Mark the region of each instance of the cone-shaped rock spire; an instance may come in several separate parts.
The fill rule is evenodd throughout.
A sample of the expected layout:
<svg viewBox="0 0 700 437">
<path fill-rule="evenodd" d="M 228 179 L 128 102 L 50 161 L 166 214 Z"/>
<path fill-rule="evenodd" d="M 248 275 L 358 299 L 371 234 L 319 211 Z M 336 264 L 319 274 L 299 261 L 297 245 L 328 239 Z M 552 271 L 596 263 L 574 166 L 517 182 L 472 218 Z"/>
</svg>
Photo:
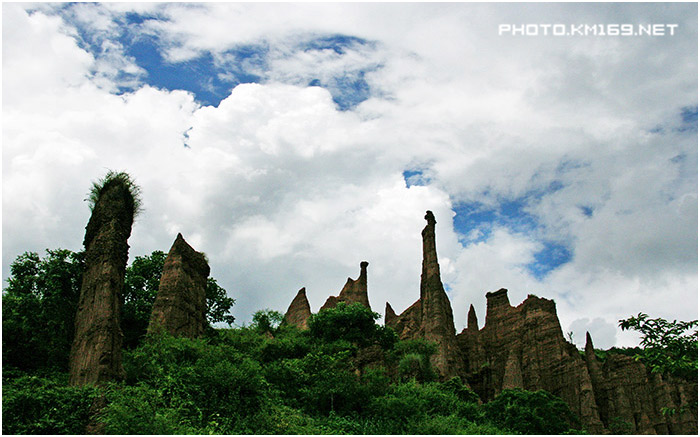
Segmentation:
<svg viewBox="0 0 700 437">
<path fill-rule="evenodd" d="M 161 328 L 172 335 L 194 338 L 203 334 L 206 324 L 206 286 L 210 268 L 203 254 L 194 250 L 179 233 L 166 258 L 157 296 L 154 303 L 148 329 L 150 333 Z"/>
<path fill-rule="evenodd" d="M 420 290 L 421 302 L 423 335 L 425 339 L 436 342 L 438 346 L 438 351 L 433 357 L 433 364 L 444 377 L 457 375 L 459 367 L 458 348 L 456 341 L 452 308 L 441 281 L 435 239 L 435 217 L 431 211 L 427 211 L 425 217 L 427 224 L 422 232 L 423 244 L 423 258 Z"/>
<path fill-rule="evenodd" d="M 437 352 L 430 360 L 443 378 L 461 374 L 464 366 L 457 343 L 455 332 L 452 308 L 441 281 L 435 240 L 435 217 L 431 211 L 427 211 L 424 217 L 428 223 L 422 231 L 423 258 L 420 288 L 420 299 L 397 316 L 388 304 L 384 323 L 396 331 L 400 339 L 424 338 L 437 344 Z"/>
<path fill-rule="evenodd" d="M 301 288 L 291 303 L 284 316 L 284 321 L 286 324 L 295 326 L 301 329 L 308 329 L 308 320 L 311 315 L 310 305 L 307 298 L 305 288 Z"/>
<path fill-rule="evenodd" d="M 119 318 L 122 292 L 129 247 L 127 241 L 131 233 L 134 216 L 138 207 L 137 189 L 127 174 L 109 172 L 101 186 L 96 184 L 92 192 L 94 203 L 92 214 L 88 223 L 84 241 L 85 249 L 85 270 L 83 275 L 79 302 L 75 320 L 75 333 L 70 355 L 70 381 L 71 385 L 98 384 L 123 378 L 124 374 L 121 357 L 122 335 Z"/>
<path fill-rule="evenodd" d="M 390 302 L 386 302 L 385 313 L 385 325 L 388 326 L 393 326 L 398 317 L 397 315 L 389 303 Z"/>
<path fill-rule="evenodd" d="M 346 283 L 338 296 L 330 296 L 321 308 L 321 310 L 335 307 L 338 302 L 355 303 L 360 303 L 368 308 L 370 308 L 367 289 L 367 268 L 369 264 L 366 260 L 360 263 L 360 276 L 355 280 L 348 278 Z"/>
<path fill-rule="evenodd" d="M 478 322 L 474 306 L 473 307 L 473 303 L 470 307 L 468 314 L 467 321 L 467 330 L 470 331 L 478 331 Z"/>
<path fill-rule="evenodd" d="M 594 353 L 594 349 L 591 337 L 589 332 L 587 330 L 586 334 L 586 338 L 585 351 L 587 354 L 590 353 Z"/>
<path fill-rule="evenodd" d="M 436 221 L 432 211 L 427 211 L 425 217 L 427 224 L 422 232 L 423 244 L 423 255 L 422 274 L 421 279 L 423 284 L 428 278 L 435 277 L 439 278 L 440 273 L 437 255 L 435 237 L 435 227 Z M 423 298 L 424 288 L 421 286 L 421 298 Z"/>
</svg>

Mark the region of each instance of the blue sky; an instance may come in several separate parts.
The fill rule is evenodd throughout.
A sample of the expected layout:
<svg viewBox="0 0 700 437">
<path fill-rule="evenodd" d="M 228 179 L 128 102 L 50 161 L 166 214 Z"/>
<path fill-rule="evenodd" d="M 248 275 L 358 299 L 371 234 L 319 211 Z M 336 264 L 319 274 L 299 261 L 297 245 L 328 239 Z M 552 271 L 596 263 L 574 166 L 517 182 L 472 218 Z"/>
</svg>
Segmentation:
<svg viewBox="0 0 700 437">
<path fill-rule="evenodd" d="M 88 186 L 108 169 L 130 171 L 142 188 L 145 209 L 130 237 L 131 257 L 168 249 L 178 232 L 211 259 L 212 275 L 237 301 L 233 314 L 243 323 L 262 306 L 284 311 L 298 289 L 305 286 L 314 311 L 356 273 L 359 261 L 369 260 L 370 302 L 380 312 L 387 300 L 399 312 L 419 298 L 420 237 L 425 209 L 435 212 L 441 271 L 453 307 L 457 329 L 462 329 L 471 303 L 483 324 L 486 292 L 506 287 L 514 305 L 531 293 L 555 299 L 563 328 L 582 343 L 587 329 L 600 347 L 637 341 L 616 329 L 618 319 L 641 312 L 678 320 L 697 318 L 697 294 L 697 5 L 477 4 L 335 4 L 123 3 L 3 4 L 3 10 L 3 272 L 22 251 L 61 247 L 78 251 L 89 212 L 82 201 Z M 577 22 L 585 17 L 589 22 L 648 21 L 679 23 L 674 38 L 503 38 L 497 33 L 499 22 Z"/>
<path fill-rule="evenodd" d="M 182 61 L 172 61 L 164 58 L 163 49 L 170 43 L 142 29 L 150 22 L 157 22 L 164 18 L 158 14 L 143 14 L 131 12 L 120 18 L 118 32 L 114 41 L 123 47 L 124 55 L 132 58 L 133 62 L 145 72 L 138 83 L 168 90 L 185 90 L 191 92 L 200 104 L 210 106 L 217 106 L 221 100 L 227 97 L 235 86 L 246 83 L 264 83 L 271 49 L 267 42 L 237 45 L 217 54 L 217 59 L 210 51 L 203 51 L 195 57 Z M 370 87 L 364 77 L 366 73 L 375 70 L 381 66 L 372 66 L 367 69 L 346 70 L 332 77 L 315 77 L 311 74 L 307 79 L 307 86 L 319 86 L 328 89 L 340 111 L 352 109 L 370 96 Z M 373 47 L 372 42 L 353 36 L 338 34 L 312 35 L 299 42 L 294 49 L 302 52 L 322 51 L 332 51 L 341 57 L 349 50 L 362 46 Z M 92 33 L 85 23 L 76 22 L 78 44 L 97 58 L 104 56 L 104 35 Z M 70 6 L 66 6 L 62 11 L 65 18 L 70 20 L 73 12 Z M 120 86 L 119 92 L 134 92 L 134 86 Z"/>
</svg>

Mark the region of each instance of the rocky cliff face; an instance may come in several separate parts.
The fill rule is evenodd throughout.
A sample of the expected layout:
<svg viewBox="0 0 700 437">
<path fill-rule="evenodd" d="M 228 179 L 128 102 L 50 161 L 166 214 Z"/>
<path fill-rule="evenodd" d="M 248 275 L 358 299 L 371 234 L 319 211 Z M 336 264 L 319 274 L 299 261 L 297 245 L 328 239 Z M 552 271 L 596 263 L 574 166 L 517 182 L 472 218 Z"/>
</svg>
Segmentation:
<svg viewBox="0 0 700 437">
<path fill-rule="evenodd" d="M 588 334 L 584 359 L 575 346 L 564 340 L 553 301 L 531 295 L 517 307 L 511 306 L 505 288 L 487 294 L 487 312 L 485 326 L 479 331 L 475 314 L 470 307 L 467 327 L 457 337 L 467 371 L 469 384 L 480 396 L 483 401 L 489 401 L 505 389 L 520 388 L 531 390 L 543 389 L 562 398 L 577 415 L 590 433 L 605 433 L 617 430 L 621 424 L 629 424 L 634 434 L 697 434 L 697 409 L 689 406 L 697 404 L 697 385 L 676 380 L 668 381 L 650 373 L 643 364 L 630 357 L 617 354 L 608 354 L 605 362 L 600 362 L 595 356 L 591 339 Z M 669 416 L 661 414 L 663 408 L 674 409 L 679 413 Z"/>
<path fill-rule="evenodd" d="M 172 335 L 194 338 L 203 334 L 206 326 L 206 287 L 210 269 L 205 257 L 202 253 L 196 252 L 184 239 L 179 233 L 166 258 L 156 299 L 154 303 L 149 324 L 148 331 L 153 332 L 161 328 Z"/>
<path fill-rule="evenodd" d="M 651 374 L 644 365 L 631 357 L 609 352 L 603 363 L 596 357 L 590 335 L 587 332 L 587 340 L 585 350 L 585 360 L 592 379 L 595 396 L 601 419 L 606 428 L 615 431 L 623 426 L 628 426 L 632 434 L 697 434 L 697 385 L 671 378 L 663 379 L 659 374 Z M 663 410 L 674 411 L 674 414 L 662 414 Z"/>
<path fill-rule="evenodd" d="M 397 334 L 400 340 L 419 338 L 423 338 L 422 313 L 421 301 L 418 300 L 399 315 L 396 315 L 389 303 L 387 303 L 387 307 L 392 313 L 387 312 L 385 315 L 385 325 L 391 327 Z"/>
<path fill-rule="evenodd" d="M 369 263 L 365 261 L 360 263 L 360 276 L 355 280 L 348 278 L 346 283 L 338 296 L 330 296 L 321 308 L 321 310 L 329 308 L 334 308 L 338 302 L 355 303 L 360 303 L 368 308 L 370 308 L 367 289 L 367 268 Z"/>
<path fill-rule="evenodd" d="M 95 205 L 86 229 L 84 244 L 86 249 L 85 270 L 83 277 L 79 302 L 75 320 L 75 335 L 70 356 L 70 381 L 71 385 L 98 384 L 123 378 L 124 374 L 121 355 L 122 337 L 119 320 L 122 293 L 129 246 L 127 242 L 132 228 L 134 212 L 134 201 L 129 189 L 122 181 L 115 179 L 105 184 Z"/>
<path fill-rule="evenodd" d="M 385 315 L 385 324 L 393 328 L 401 339 L 421 338 L 437 343 L 437 353 L 432 357 L 431 361 L 443 379 L 463 373 L 463 363 L 455 334 L 454 322 L 452 310 L 450 303 L 441 281 L 435 241 L 435 227 L 436 221 L 432 212 L 427 210 L 425 217 L 427 224 L 422 232 L 423 246 L 423 258 L 420 291 L 420 299 L 398 316 L 387 302 L 387 311 Z"/>
<path fill-rule="evenodd" d="M 292 301 L 284 316 L 284 323 L 297 327 L 300 329 L 308 329 L 308 320 L 311 315 L 310 305 L 307 298 L 305 288 L 300 289 L 295 297 Z"/>
<path fill-rule="evenodd" d="M 485 402 L 490 400 L 505 389 L 520 388 L 531 390 L 543 389 L 562 398 L 579 417 L 590 432 L 599 433 L 604 430 L 597 411 L 591 380 L 584 361 L 575 346 L 564 341 L 553 301 L 531 295 L 518 307 L 511 307 L 505 288 L 487 294 L 487 311 L 485 327 L 480 331 L 476 331 L 476 316 L 464 331 L 457 336 L 469 373 L 469 382 Z"/>
<path fill-rule="evenodd" d="M 564 400 L 590 433 L 597 434 L 619 431 L 618 424 L 629 423 L 633 433 L 697 434 L 697 384 L 652 375 L 642 364 L 627 356 L 609 354 L 605 362 L 600 362 L 595 356 L 589 335 L 584 358 L 575 346 L 564 339 L 554 301 L 532 295 L 516 307 L 511 306 L 506 288 L 487 293 L 487 310 L 484 327 L 480 330 L 474 306 L 469 309 L 466 328 L 455 336 L 452 308 L 441 281 L 435 242 L 435 218 L 429 210 L 425 217 L 427 224 L 423 231 L 423 259 L 419 299 L 399 315 L 386 303 L 385 324 L 395 330 L 400 339 L 425 339 L 437 343 L 437 352 L 431 361 L 442 379 L 458 375 L 487 403 L 505 389 L 545 390 Z M 335 306 L 338 301 L 367 302 L 366 263 L 362 264 L 360 277 L 354 281 L 350 278 L 338 297 L 330 297 L 323 308 Z M 311 315 L 303 288 L 290 306 L 285 317 L 292 323 L 302 323 Z M 377 352 L 368 350 L 357 360 L 358 370 L 369 363 L 380 363 Z M 676 412 L 671 415 L 661 414 L 663 409 Z"/>
</svg>

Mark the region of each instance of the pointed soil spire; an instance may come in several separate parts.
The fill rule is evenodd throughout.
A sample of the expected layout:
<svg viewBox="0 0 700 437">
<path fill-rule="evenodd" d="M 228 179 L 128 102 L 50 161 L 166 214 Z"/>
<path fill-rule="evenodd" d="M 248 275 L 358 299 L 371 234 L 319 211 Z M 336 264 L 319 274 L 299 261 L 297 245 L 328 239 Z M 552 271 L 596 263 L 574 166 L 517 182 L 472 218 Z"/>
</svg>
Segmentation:
<svg viewBox="0 0 700 437">
<path fill-rule="evenodd" d="M 586 335 L 586 339 L 585 350 L 586 352 L 591 351 L 595 350 L 594 349 L 591 337 L 589 332 L 587 330 Z"/>
<path fill-rule="evenodd" d="M 92 213 L 86 228 L 84 243 L 85 247 L 85 270 L 83 274 L 79 301 L 75 319 L 75 333 L 69 360 L 71 385 L 101 384 L 110 381 L 122 379 L 124 375 L 121 350 L 123 336 L 120 327 L 120 316 L 121 298 L 129 247 L 127 241 L 131 233 L 134 217 L 139 208 L 139 190 L 128 174 L 110 172 L 100 182 L 94 183 L 89 199 L 92 205 Z"/>
<path fill-rule="evenodd" d="M 390 302 L 386 302 L 385 313 L 385 325 L 390 327 L 394 325 L 398 317 L 397 315 L 389 303 Z"/>
<path fill-rule="evenodd" d="M 459 355 L 455 334 L 454 320 L 451 305 L 441 281 L 436 248 L 435 229 L 436 220 L 432 212 L 427 210 L 425 217 L 427 224 L 422 232 L 423 242 L 423 260 L 420 289 L 421 321 L 424 339 L 438 343 L 437 353 L 433 357 L 433 363 L 442 376 L 447 377 L 456 375 L 460 367 L 458 353 Z"/>
<path fill-rule="evenodd" d="M 338 302 L 355 303 L 360 303 L 368 308 L 371 308 L 368 297 L 367 286 L 367 268 L 369 264 L 366 260 L 360 263 L 360 276 L 355 280 L 348 278 L 346 283 L 338 296 L 330 296 L 321 308 L 321 310 L 335 307 Z"/>
<path fill-rule="evenodd" d="M 311 309 L 306 294 L 305 288 L 301 288 L 291 303 L 284 316 L 284 323 L 297 327 L 300 329 L 308 329 L 308 320 L 311 315 Z"/>
<path fill-rule="evenodd" d="M 478 322 L 477 317 L 473 303 L 470 307 L 468 314 L 467 321 L 467 330 L 471 332 L 475 332 L 478 331 Z"/>
<path fill-rule="evenodd" d="M 426 227 L 422 230 L 423 247 L 422 281 L 426 281 L 429 277 L 437 276 L 439 281 L 440 272 L 437 255 L 435 237 L 435 227 L 436 221 L 432 211 L 427 211 L 425 217 L 427 223 Z M 424 292 L 422 288 L 420 292 Z M 421 293 L 421 299 L 423 296 Z"/>
<path fill-rule="evenodd" d="M 194 250 L 184 239 L 179 232 L 165 260 L 159 287 L 152 311 L 148 329 L 149 333 L 161 329 L 175 336 L 195 338 L 203 334 L 206 326 L 206 289 L 210 268 L 204 255 Z"/>
</svg>

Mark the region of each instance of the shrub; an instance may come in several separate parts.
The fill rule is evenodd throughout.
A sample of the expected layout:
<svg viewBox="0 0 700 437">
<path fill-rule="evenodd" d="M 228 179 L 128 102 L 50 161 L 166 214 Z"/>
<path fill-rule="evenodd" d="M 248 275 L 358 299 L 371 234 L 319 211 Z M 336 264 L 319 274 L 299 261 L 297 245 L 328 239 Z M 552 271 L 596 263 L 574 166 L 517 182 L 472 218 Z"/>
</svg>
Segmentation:
<svg viewBox="0 0 700 437">
<path fill-rule="evenodd" d="M 465 385 L 459 377 L 454 377 L 442 383 L 440 383 L 440 387 L 444 390 L 454 393 L 461 401 L 469 403 L 478 404 L 479 402 L 479 396 L 472 390 Z"/>
<path fill-rule="evenodd" d="M 111 403 L 105 413 L 111 428 L 115 432 L 124 427 L 119 433 L 134 433 L 143 415 L 174 420 L 178 425 L 170 431 L 179 430 L 179 434 L 191 429 L 203 430 L 216 428 L 217 433 L 229 433 L 226 428 L 260 412 L 268 402 L 269 388 L 262 374 L 262 369 L 258 363 L 225 344 L 213 345 L 202 339 L 175 338 L 162 333 L 148 336 L 144 344 L 133 351 L 125 353 L 124 363 L 127 374 L 127 383 L 133 386 L 111 392 Z M 139 411 L 135 411 L 130 405 L 132 397 L 143 404 Z M 159 432 L 154 428 L 149 428 L 143 433 L 156 434 L 169 433 L 165 427 Z M 146 427 L 162 427 L 166 425 L 155 420 Z"/>
<path fill-rule="evenodd" d="M 10 434 L 84 434 L 91 415 L 91 406 L 93 402 L 99 395 L 98 390 L 93 387 L 66 387 L 67 375 L 55 375 L 47 378 L 43 378 L 35 376 L 21 376 L 16 378 L 4 380 L 2 390 L 2 433 Z"/>
<path fill-rule="evenodd" d="M 306 333 L 293 327 L 285 327 L 286 329 L 280 330 L 275 338 L 271 339 L 266 339 L 261 346 L 260 354 L 260 358 L 263 363 L 271 362 L 275 360 L 291 358 L 300 358 L 309 353 L 312 347 L 310 339 Z"/>
<path fill-rule="evenodd" d="M 346 304 L 345 302 L 339 302 L 335 308 L 325 309 L 316 314 L 312 314 L 308 322 L 310 335 L 322 341 L 331 342 L 338 340 L 344 340 L 362 347 L 377 343 L 385 349 L 389 349 L 396 340 L 396 336 L 392 329 L 374 324 L 375 320 L 379 318 L 379 314 L 359 303 Z"/>
<path fill-rule="evenodd" d="M 113 385 L 107 393 L 107 405 L 100 414 L 100 420 L 105 426 L 104 430 L 106 434 L 121 434 L 125 435 L 142 434 L 160 435 L 167 434 L 196 434 L 198 429 L 194 424 L 201 424 L 201 412 L 190 402 L 184 399 L 172 396 L 165 389 L 150 387 L 146 384 L 139 384 L 135 386 L 127 386 Z"/>
<path fill-rule="evenodd" d="M 398 341 L 394 346 L 393 353 L 398 359 L 398 366 L 397 364 L 399 378 L 404 381 L 412 379 L 422 382 L 430 382 L 435 380 L 437 376 L 430 362 L 430 357 L 436 352 L 437 348 L 436 344 L 422 339 Z"/>
<path fill-rule="evenodd" d="M 620 417 L 615 417 L 610 420 L 609 429 L 612 434 L 619 435 L 623 435 L 632 434 L 633 429 L 633 425 Z"/>
<path fill-rule="evenodd" d="M 578 419 L 570 410 L 563 400 L 543 390 L 533 392 L 519 389 L 505 390 L 492 401 L 484 406 L 486 418 L 499 427 L 507 429 L 517 433 L 528 434 L 562 434 L 580 428 L 580 423 Z"/>
<path fill-rule="evenodd" d="M 447 415 L 457 412 L 463 412 L 466 405 L 454 393 L 442 389 L 439 383 L 420 384 L 413 380 L 408 382 L 392 386 L 388 394 L 382 397 L 374 399 L 370 408 L 370 413 L 375 416 L 400 420 L 425 415 Z"/>
<path fill-rule="evenodd" d="M 411 425 L 407 433 L 419 435 L 464 435 L 507 434 L 503 430 L 489 423 L 476 423 L 456 414 L 452 414 L 448 416 L 429 416 Z"/>
</svg>

